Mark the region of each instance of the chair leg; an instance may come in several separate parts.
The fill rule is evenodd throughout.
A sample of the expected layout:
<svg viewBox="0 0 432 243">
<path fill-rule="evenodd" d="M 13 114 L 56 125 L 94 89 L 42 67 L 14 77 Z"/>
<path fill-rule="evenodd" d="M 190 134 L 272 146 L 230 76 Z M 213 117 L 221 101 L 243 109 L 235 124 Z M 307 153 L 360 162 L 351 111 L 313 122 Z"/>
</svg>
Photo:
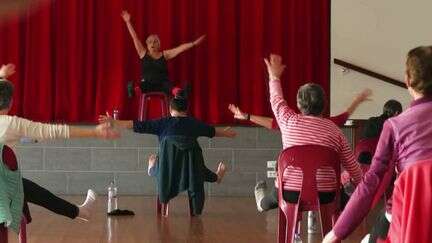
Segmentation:
<svg viewBox="0 0 432 243">
<path fill-rule="evenodd" d="M 0 243 L 8 243 L 8 231 L 6 227 L 4 227 L 4 224 L 0 224 Z"/>
<path fill-rule="evenodd" d="M 24 216 L 21 221 L 21 223 L 19 235 L 19 243 L 27 243 L 27 239 L 26 226 L 27 222 L 26 221 L 25 216 Z"/>
<path fill-rule="evenodd" d="M 332 228 L 334 223 L 335 223 L 334 219 L 335 213 L 335 207 L 334 203 L 328 203 L 330 204 L 320 205 L 320 212 L 321 228 L 322 236 L 324 237 L 327 233 L 331 231 Z"/>
<path fill-rule="evenodd" d="M 162 112 L 161 117 L 166 117 L 168 113 L 168 108 L 167 110 L 168 105 L 166 97 L 162 97 L 164 98 L 161 98 L 160 102 L 161 112 L 161 114 Z"/>
<path fill-rule="evenodd" d="M 298 204 L 287 204 L 287 217 L 286 215 L 287 221 L 286 240 L 287 243 L 291 243 L 295 241 L 294 240 L 295 234 L 297 230 L 297 226 L 299 210 Z"/>
<path fill-rule="evenodd" d="M 156 204 L 157 210 L 157 214 L 160 215 L 162 214 L 162 203 L 161 205 L 158 195 L 157 197 Z"/>
<path fill-rule="evenodd" d="M 278 243 L 286 243 L 286 239 L 287 223 L 286 217 L 283 211 L 279 208 L 279 215 L 278 232 Z"/>
<path fill-rule="evenodd" d="M 137 97 L 139 97 L 139 102 L 138 119 L 141 121 L 145 120 L 144 119 L 144 107 L 145 109 L 144 103 L 145 103 L 144 99 L 143 94 Z"/>
<path fill-rule="evenodd" d="M 148 97 L 145 95 L 143 95 L 143 106 L 142 113 L 143 111 L 142 119 L 143 121 L 147 120 L 147 115 L 149 107 L 148 106 Z"/>
</svg>

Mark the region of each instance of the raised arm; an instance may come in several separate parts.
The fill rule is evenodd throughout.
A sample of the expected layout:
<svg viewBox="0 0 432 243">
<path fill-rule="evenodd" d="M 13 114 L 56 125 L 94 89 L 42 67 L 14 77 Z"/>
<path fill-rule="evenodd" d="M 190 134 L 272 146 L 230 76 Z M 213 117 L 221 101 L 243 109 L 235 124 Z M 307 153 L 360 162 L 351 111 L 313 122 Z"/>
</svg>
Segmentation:
<svg viewBox="0 0 432 243">
<path fill-rule="evenodd" d="M 145 56 L 146 50 L 142 44 L 142 43 L 138 37 L 130 20 L 130 14 L 126 11 L 122 11 L 121 15 L 127 26 L 129 32 L 134 44 L 136 50 L 139 57 L 142 58 Z"/>
<path fill-rule="evenodd" d="M 250 114 L 241 111 L 239 107 L 233 104 L 229 104 L 228 108 L 233 114 L 235 119 L 244 120 L 248 120 L 255 124 L 262 126 L 268 129 L 272 129 L 273 119 L 272 117 L 267 117 Z"/>
<path fill-rule="evenodd" d="M 271 106 L 276 119 L 279 125 L 284 124 L 288 121 L 288 119 L 296 115 L 295 111 L 289 107 L 287 103 L 283 97 L 282 89 L 280 81 L 280 78 L 286 66 L 282 64 L 282 58 L 278 55 L 271 54 L 269 59 L 264 59 L 266 64 L 269 75 L 270 99 Z"/>
<path fill-rule="evenodd" d="M 168 60 L 173 58 L 185 51 L 188 50 L 193 47 L 198 45 L 205 39 L 205 35 L 203 35 L 194 41 L 187 43 L 182 44 L 179 46 L 172 49 L 166 50 L 162 53 L 164 53 L 165 60 L 166 58 Z"/>
<path fill-rule="evenodd" d="M 355 97 L 350 105 L 347 109 L 346 112 L 349 114 L 347 115 L 352 115 L 352 114 L 357 108 L 360 104 L 371 99 L 368 98 L 372 95 L 372 90 L 370 89 L 364 89 Z"/>
</svg>

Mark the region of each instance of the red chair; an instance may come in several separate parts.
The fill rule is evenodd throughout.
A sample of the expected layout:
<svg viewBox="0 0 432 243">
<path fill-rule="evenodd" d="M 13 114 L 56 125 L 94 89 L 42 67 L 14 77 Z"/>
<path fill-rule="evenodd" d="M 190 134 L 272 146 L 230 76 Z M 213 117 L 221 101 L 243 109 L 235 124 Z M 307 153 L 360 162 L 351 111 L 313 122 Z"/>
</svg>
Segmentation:
<svg viewBox="0 0 432 243">
<path fill-rule="evenodd" d="M 432 159 L 423 161 L 417 162 L 404 169 L 400 174 L 394 185 L 392 200 L 392 220 L 386 242 L 397 243 L 406 243 L 429 242 L 431 241 L 432 224 L 430 224 L 430 217 L 432 214 L 432 195 L 431 191 L 432 185 Z"/>
<path fill-rule="evenodd" d="M 0 224 L 0 243 L 8 243 L 8 231 L 6 227 L 4 227 L 4 224 Z"/>
<path fill-rule="evenodd" d="M 327 204 L 320 205 L 317 188 L 316 175 L 317 170 L 321 167 L 331 167 L 335 172 L 337 185 L 340 185 L 340 164 L 338 154 L 332 149 L 324 146 L 314 145 L 305 145 L 288 148 L 282 151 L 278 159 L 278 179 L 279 218 L 278 239 L 278 243 L 289 243 L 293 242 L 298 222 L 301 217 L 301 212 L 306 211 L 319 211 L 321 220 L 321 231 L 323 236 L 329 232 L 336 221 L 339 211 L 340 197 L 339 186 L 335 191 L 336 195 L 334 201 Z M 283 184 L 282 182 L 284 170 L 289 166 L 297 167 L 301 169 L 303 174 L 302 187 L 297 203 L 291 203 L 286 201 L 283 196 Z"/>
<path fill-rule="evenodd" d="M 363 139 L 356 143 L 354 151 L 355 155 L 356 160 L 362 152 L 369 152 L 371 155 L 372 158 L 374 154 L 376 149 L 379 138 L 369 138 L 367 139 Z"/>
<path fill-rule="evenodd" d="M 10 170 L 14 171 L 18 169 L 18 165 L 17 160 L 15 154 L 11 148 L 5 145 L 4 144 L 2 156 L 3 161 Z M 19 238 L 19 242 L 21 243 L 25 243 L 27 242 L 26 231 L 26 226 L 27 222 L 31 220 L 30 216 L 28 212 L 25 212 L 22 218 L 20 227 Z M 2 224 L 0 226 L 0 243 L 7 243 L 8 241 L 8 231 L 6 227 Z"/>
<path fill-rule="evenodd" d="M 138 116 L 138 120 L 143 121 L 149 119 L 149 114 L 155 116 L 151 118 L 161 117 L 164 117 L 169 115 L 169 102 L 168 97 L 165 93 L 161 92 L 154 92 L 142 93 L 140 87 L 135 87 L 135 93 L 139 100 Z M 156 102 L 160 103 L 159 104 L 160 109 L 158 114 L 154 114 L 148 111 L 152 111 L 151 107 L 153 107 L 154 106 L 150 105 Z"/>
<path fill-rule="evenodd" d="M 157 208 L 157 215 L 161 216 L 168 217 L 169 205 L 170 204 L 162 204 L 160 201 L 158 195 L 157 198 L 156 204 Z"/>
<path fill-rule="evenodd" d="M 166 94 L 162 92 L 158 92 L 142 93 L 141 88 L 137 86 L 136 88 L 135 86 L 135 93 L 139 100 L 138 120 L 143 121 L 148 119 L 149 102 L 148 101 L 153 98 L 158 99 L 160 104 L 160 112 L 162 117 L 164 116 L 168 116 L 169 107 L 168 98 Z M 157 198 L 156 202 L 157 214 L 166 217 L 168 216 L 168 204 L 161 204 L 158 197 Z"/>
</svg>

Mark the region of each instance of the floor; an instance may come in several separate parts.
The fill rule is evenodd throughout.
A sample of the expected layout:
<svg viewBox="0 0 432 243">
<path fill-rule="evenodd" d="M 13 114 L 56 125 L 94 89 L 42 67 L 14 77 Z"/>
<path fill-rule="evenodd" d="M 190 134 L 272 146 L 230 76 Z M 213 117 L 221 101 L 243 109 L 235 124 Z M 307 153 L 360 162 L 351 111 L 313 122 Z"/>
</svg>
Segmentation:
<svg viewBox="0 0 432 243">
<path fill-rule="evenodd" d="M 28 243 L 147 243 L 160 242 L 173 243 L 177 242 L 198 243 L 234 242 L 239 243 L 249 243 L 276 242 L 277 215 L 276 210 L 265 213 L 257 213 L 255 205 L 254 198 L 209 198 L 206 202 L 204 213 L 201 217 L 191 219 L 188 214 L 187 197 L 179 197 L 170 203 L 169 218 L 163 218 L 157 217 L 155 211 L 154 198 L 148 197 L 120 197 L 119 208 L 133 210 L 136 214 L 135 216 L 107 217 L 105 212 L 106 208 L 106 197 L 100 196 L 97 202 L 97 207 L 89 222 L 85 222 L 81 220 L 72 220 L 53 214 L 46 210 L 35 206 L 31 206 L 33 221 L 28 227 Z M 359 242 L 370 223 L 368 218 L 346 242 Z M 302 234 L 303 242 L 320 242 L 321 236 L 317 234 Z M 80 203 L 83 197 L 66 197 L 73 202 Z M 10 242 L 17 242 L 15 233 L 10 233 Z"/>
</svg>

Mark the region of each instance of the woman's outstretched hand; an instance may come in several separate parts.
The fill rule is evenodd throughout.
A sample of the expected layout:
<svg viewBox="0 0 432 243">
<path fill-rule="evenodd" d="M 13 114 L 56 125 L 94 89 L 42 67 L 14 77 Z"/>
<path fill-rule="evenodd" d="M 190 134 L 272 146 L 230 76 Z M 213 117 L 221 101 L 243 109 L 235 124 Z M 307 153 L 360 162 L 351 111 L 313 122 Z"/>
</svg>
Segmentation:
<svg viewBox="0 0 432 243">
<path fill-rule="evenodd" d="M 231 127 L 227 127 L 223 129 L 223 132 L 226 137 L 233 138 L 237 136 L 237 134 Z"/>
<path fill-rule="evenodd" d="M 205 40 L 206 36 L 207 35 L 203 35 L 201 36 L 193 42 L 193 45 L 196 46 L 198 45 Z"/>
<path fill-rule="evenodd" d="M 101 123 L 95 127 L 95 132 L 97 137 L 103 139 L 115 139 L 120 137 L 120 134 L 118 130 L 114 129 L 114 127 L 109 123 Z"/>
<path fill-rule="evenodd" d="M 129 22 L 130 20 L 130 14 L 127 12 L 129 11 L 123 10 L 121 14 L 121 16 L 125 22 Z"/>
<path fill-rule="evenodd" d="M 106 115 L 100 115 L 98 120 L 100 124 L 107 123 L 112 124 L 110 125 L 115 125 L 113 124 L 114 122 L 114 121 L 113 117 L 108 113 L 110 112 L 106 112 Z"/>
<path fill-rule="evenodd" d="M 228 108 L 233 114 L 235 119 L 242 120 L 247 120 L 248 116 L 248 114 L 241 111 L 239 107 L 233 104 L 229 104 Z"/>
</svg>

